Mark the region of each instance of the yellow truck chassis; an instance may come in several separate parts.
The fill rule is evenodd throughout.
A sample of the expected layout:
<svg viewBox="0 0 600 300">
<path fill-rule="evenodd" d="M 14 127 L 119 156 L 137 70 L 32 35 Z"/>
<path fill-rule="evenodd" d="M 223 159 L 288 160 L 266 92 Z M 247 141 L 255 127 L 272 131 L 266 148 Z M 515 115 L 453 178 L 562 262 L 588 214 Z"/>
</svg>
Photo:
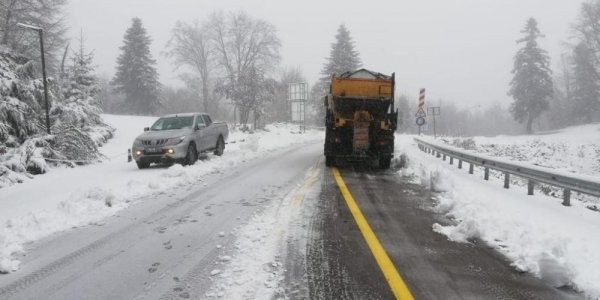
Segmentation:
<svg viewBox="0 0 600 300">
<path fill-rule="evenodd" d="M 394 111 L 394 100 L 395 74 L 389 76 L 363 69 L 331 76 L 330 93 L 325 97 L 324 102 L 326 109 L 325 123 L 326 127 L 326 134 L 324 152 L 327 167 L 335 164 L 337 159 L 344 159 L 354 161 L 378 160 L 380 167 L 389 169 L 394 149 L 394 134 L 397 124 L 397 111 Z"/>
</svg>

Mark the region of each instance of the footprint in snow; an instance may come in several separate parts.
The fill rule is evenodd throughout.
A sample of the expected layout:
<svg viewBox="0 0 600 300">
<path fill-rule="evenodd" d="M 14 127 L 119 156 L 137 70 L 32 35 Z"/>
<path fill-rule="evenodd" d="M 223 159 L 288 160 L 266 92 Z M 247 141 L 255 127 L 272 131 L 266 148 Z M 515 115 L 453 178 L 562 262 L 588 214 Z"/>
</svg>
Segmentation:
<svg viewBox="0 0 600 300">
<path fill-rule="evenodd" d="M 172 248 L 173 246 L 171 245 L 171 241 L 166 241 L 168 242 L 163 243 L 164 248 L 167 250 L 173 249 Z"/>
<path fill-rule="evenodd" d="M 148 269 L 149 274 L 150 273 L 153 273 L 157 271 L 157 269 L 160 264 L 161 263 L 155 262 L 157 263 L 153 263 L 151 268 Z"/>
</svg>

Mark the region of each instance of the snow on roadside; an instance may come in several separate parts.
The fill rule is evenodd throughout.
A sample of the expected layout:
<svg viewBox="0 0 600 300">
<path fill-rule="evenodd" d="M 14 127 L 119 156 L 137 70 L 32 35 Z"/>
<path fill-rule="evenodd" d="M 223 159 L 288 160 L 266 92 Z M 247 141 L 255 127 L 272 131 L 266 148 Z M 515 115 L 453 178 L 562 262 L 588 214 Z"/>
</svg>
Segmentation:
<svg viewBox="0 0 600 300">
<path fill-rule="evenodd" d="M 301 203 L 295 200 L 300 185 L 281 199 L 273 199 L 272 203 L 262 211 L 255 214 L 247 224 L 236 230 L 237 238 L 232 256 L 224 255 L 219 257 L 217 268 L 209 272 L 214 281 L 211 288 L 205 293 L 204 298 L 209 299 L 215 298 L 228 299 L 275 299 L 277 295 L 282 295 L 286 293 L 280 283 L 284 278 L 284 270 L 282 262 L 286 257 L 281 257 L 281 250 L 285 243 L 293 219 L 297 217 Z"/>
<path fill-rule="evenodd" d="M 143 127 L 149 126 L 157 118 L 145 117 L 104 115 L 103 118 L 116 129 L 115 136 L 100 151 L 111 160 L 102 163 L 71 169 L 67 168 L 51 169 L 45 174 L 23 183 L 0 189 L 0 250 L 0 273 L 19 270 L 19 260 L 15 257 L 24 251 L 24 244 L 70 228 L 97 223 L 138 201 L 153 195 L 165 194 L 170 189 L 200 183 L 208 174 L 221 173 L 247 161 L 267 156 L 275 150 L 324 138 L 323 133 L 316 131 L 308 131 L 304 134 L 296 134 L 297 126 L 278 124 L 267 126 L 267 130 L 249 134 L 237 131 L 230 134 L 229 141 L 236 142 L 226 145 L 225 154 L 221 157 L 210 155 L 204 160 L 198 161 L 195 165 L 186 167 L 176 164 L 167 168 L 154 168 L 139 170 L 134 163 L 126 163 L 127 151 L 136 136 L 142 132 Z"/>
<path fill-rule="evenodd" d="M 518 161 L 525 161 L 535 165 L 586 175 L 600 176 L 600 124 L 590 124 L 588 125 L 576 126 L 550 132 L 544 132 L 532 135 L 512 136 L 482 137 L 445 139 L 455 145 L 496 157 L 502 157 Z"/>
<path fill-rule="evenodd" d="M 473 238 L 480 239 L 507 257 L 517 270 L 530 272 L 546 280 L 555 286 L 571 286 L 594 298 L 600 298 L 600 236 L 597 231 L 600 227 L 600 215 L 577 202 L 572 207 L 565 207 L 560 204 L 561 200 L 543 195 L 527 196 L 525 188 L 517 187 L 508 190 L 504 189 L 501 181 L 493 179 L 488 182 L 482 180 L 483 172 L 477 168 L 475 175 L 469 175 L 466 169 L 460 170 L 446 162 L 420 151 L 413 140 L 413 136 L 398 135 L 396 153 L 404 153 L 408 159 L 405 169 L 399 171 L 402 175 L 412 177 L 416 183 L 420 183 L 439 192 L 435 209 L 452 220 L 452 224 L 433 224 L 432 230 L 447 236 L 450 241 L 467 242 Z"/>
</svg>

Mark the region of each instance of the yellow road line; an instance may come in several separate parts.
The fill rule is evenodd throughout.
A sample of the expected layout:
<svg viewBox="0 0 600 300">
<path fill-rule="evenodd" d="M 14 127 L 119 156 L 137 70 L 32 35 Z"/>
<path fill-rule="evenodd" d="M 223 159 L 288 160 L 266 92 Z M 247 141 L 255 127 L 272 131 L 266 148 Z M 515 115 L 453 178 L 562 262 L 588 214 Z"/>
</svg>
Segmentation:
<svg viewBox="0 0 600 300">
<path fill-rule="evenodd" d="M 414 299 L 410 291 L 398 272 L 385 250 L 378 240 L 348 189 L 337 168 L 333 168 L 332 171 L 338 186 L 360 230 L 385 277 L 393 293 L 397 299 L 407 300 Z"/>
<path fill-rule="evenodd" d="M 306 179 L 303 185 L 294 195 L 292 201 L 295 205 L 300 205 L 303 201 L 305 197 L 306 194 L 318 179 L 319 173 L 319 167 L 320 163 L 318 163 L 318 164 L 314 166 L 310 176 Z"/>
</svg>

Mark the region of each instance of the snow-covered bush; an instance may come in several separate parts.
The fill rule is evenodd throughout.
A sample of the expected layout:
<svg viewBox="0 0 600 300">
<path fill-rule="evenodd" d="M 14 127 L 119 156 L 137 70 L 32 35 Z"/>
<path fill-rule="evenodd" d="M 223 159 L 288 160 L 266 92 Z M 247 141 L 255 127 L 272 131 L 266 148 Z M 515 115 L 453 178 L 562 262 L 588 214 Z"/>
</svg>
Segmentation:
<svg viewBox="0 0 600 300">
<path fill-rule="evenodd" d="M 90 75 L 91 68 L 87 68 L 82 72 L 77 60 L 73 59 L 73 64 L 67 71 L 65 78 L 59 81 L 48 78 L 48 95 L 51 108 L 50 112 L 51 136 L 46 133 L 45 105 L 42 79 L 38 79 L 32 62 L 4 48 L 0 48 L 0 188 L 21 182 L 35 174 L 41 174 L 47 171 L 50 164 L 65 164 L 70 165 L 88 163 L 102 159 L 97 149 L 112 136 L 113 129 L 104 122 L 99 115 L 101 111 L 97 106 L 97 90 L 95 86 L 96 78 Z M 81 80 L 85 76 L 87 80 Z"/>
</svg>

